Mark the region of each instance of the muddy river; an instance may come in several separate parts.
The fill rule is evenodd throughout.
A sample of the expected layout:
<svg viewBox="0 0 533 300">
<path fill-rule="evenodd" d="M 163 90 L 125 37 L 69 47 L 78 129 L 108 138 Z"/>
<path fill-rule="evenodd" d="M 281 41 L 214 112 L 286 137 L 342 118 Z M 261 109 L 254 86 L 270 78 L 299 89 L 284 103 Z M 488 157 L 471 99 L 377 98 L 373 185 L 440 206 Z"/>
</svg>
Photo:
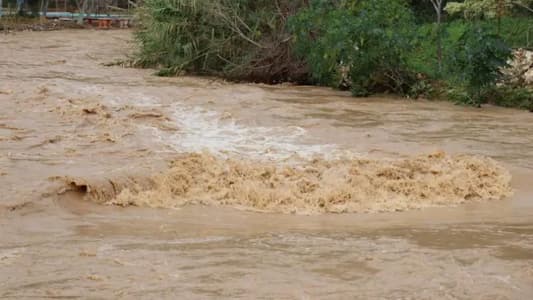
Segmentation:
<svg viewBox="0 0 533 300">
<path fill-rule="evenodd" d="M 134 50 L 130 31 L 68 31 L 28 32 L 0 35 L 0 298 L 175 299 L 237 298 L 256 299 L 529 299 L 533 297 L 533 113 L 492 107 L 476 108 L 455 106 L 449 103 L 402 99 L 386 96 L 359 99 L 328 88 L 235 84 L 209 78 L 161 78 L 153 76 L 153 70 L 126 69 L 117 64 Z"/>
</svg>

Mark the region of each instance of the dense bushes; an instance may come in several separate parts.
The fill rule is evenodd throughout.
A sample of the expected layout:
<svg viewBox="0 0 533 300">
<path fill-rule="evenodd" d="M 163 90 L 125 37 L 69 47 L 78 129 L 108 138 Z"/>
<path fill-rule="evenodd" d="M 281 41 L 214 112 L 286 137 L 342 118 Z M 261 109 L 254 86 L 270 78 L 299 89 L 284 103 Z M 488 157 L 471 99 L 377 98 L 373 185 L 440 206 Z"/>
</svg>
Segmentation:
<svg viewBox="0 0 533 300">
<path fill-rule="evenodd" d="M 457 42 L 451 45 L 447 60 L 448 72 L 451 82 L 456 85 L 464 88 L 468 97 L 466 103 L 478 105 L 488 98 L 484 95 L 495 85 L 496 81 L 502 77 L 501 67 L 507 66 L 507 62 L 511 57 L 512 53 L 510 48 L 497 36 L 489 32 L 482 27 L 468 26 Z"/>
<path fill-rule="evenodd" d="M 285 81 L 301 81 L 306 78 L 305 65 L 293 56 L 291 48 L 291 37 L 286 30 L 286 19 L 302 5 L 303 1 L 284 0 L 280 1 L 262 0 L 146 0 L 140 14 L 141 29 L 137 32 L 137 39 L 141 44 L 137 65 L 159 67 L 161 75 L 174 75 L 184 71 L 196 74 L 217 75 L 236 80 L 262 81 L 271 83 Z"/>
<path fill-rule="evenodd" d="M 489 28 L 493 33 L 497 33 L 510 47 L 516 48 L 533 47 L 533 17 L 502 17 L 499 27 L 497 22 L 493 20 L 487 20 L 480 22 L 485 28 Z M 527 39 L 529 34 L 529 40 Z"/>
<path fill-rule="evenodd" d="M 136 64 L 143 66 L 158 67 L 160 76 L 184 73 L 221 76 L 233 80 L 258 81 L 272 83 L 287 81 L 324 85 L 351 90 L 354 95 L 367 95 L 378 92 L 391 92 L 412 97 L 448 96 L 455 101 L 476 105 L 488 102 L 526 107 L 530 104 L 530 90 L 523 88 L 516 97 L 509 89 L 496 88 L 496 83 L 501 81 L 501 68 L 505 66 L 511 54 L 509 46 L 527 46 L 527 32 L 533 24 L 533 18 L 520 18 L 504 17 L 498 23 L 493 20 L 456 20 L 443 23 L 438 31 L 434 23 L 417 24 L 430 18 L 420 18 L 423 12 L 435 14 L 426 6 L 420 6 L 415 20 L 412 9 L 413 1 L 400 0 L 188 0 L 146 0 L 139 14 L 141 23 L 137 38 L 141 45 Z M 443 44 L 441 65 L 437 61 L 437 41 L 439 34 Z"/>
<path fill-rule="evenodd" d="M 510 49 L 496 36 L 478 24 L 466 23 L 458 23 L 444 31 L 444 68 L 439 68 L 437 60 L 436 47 L 437 31 L 435 27 L 426 27 L 413 34 L 413 29 L 416 28 L 411 11 L 402 0 L 386 1 L 388 0 L 334 2 L 325 0 L 314 0 L 308 8 L 303 9 L 291 19 L 290 26 L 296 37 L 295 41 L 297 53 L 304 57 L 309 66 L 315 83 L 337 87 L 349 87 L 355 95 L 367 95 L 374 92 L 390 91 L 409 96 L 428 95 L 433 90 L 428 80 L 440 80 L 464 93 L 466 103 L 479 104 L 485 99 L 485 94 L 500 76 L 500 68 L 504 66 L 511 55 Z"/>
<path fill-rule="evenodd" d="M 518 108 L 527 109 L 533 112 L 533 91 L 527 88 L 519 87 L 500 86 L 492 89 L 490 93 L 486 96 L 489 102 L 499 106 L 508 107 L 513 107 Z"/>
<path fill-rule="evenodd" d="M 358 2 L 348 1 L 336 3 L 332 1 L 314 0 L 308 8 L 303 9 L 291 19 L 290 26 L 296 37 L 295 41 L 297 53 L 306 60 L 311 71 L 312 79 L 317 83 L 337 87 L 350 88 L 355 95 L 367 95 L 372 92 L 388 90 L 403 94 L 407 93 L 414 80 L 406 65 L 406 58 L 413 46 L 413 36 L 409 33 L 414 26 L 412 14 L 402 1 L 379 0 Z"/>
<path fill-rule="evenodd" d="M 446 23 L 443 30 L 444 69 L 439 73 L 436 56 L 436 33 L 433 24 L 427 24 L 418 28 L 418 45 L 409 60 L 409 67 L 416 72 L 424 74 L 429 78 L 439 81 L 440 97 L 447 97 L 455 102 L 466 104 L 477 105 L 484 103 L 493 103 L 505 106 L 515 106 L 526 107 L 528 89 L 521 86 L 516 86 L 517 96 L 513 97 L 513 89 L 499 87 L 494 84 L 498 81 L 506 86 L 510 86 L 500 71 L 511 57 L 510 45 L 525 47 L 527 43 L 523 30 L 518 34 L 512 30 L 512 24 L 520 24 L 524 27 L 524 19 L 502 19 L 501 34 L 497 36 L 497 25 L 489 21 L 470 22 L 459 20 Z M 518 98 L 525 101 L 506 101 L 512 98 Z"/>
</svg>

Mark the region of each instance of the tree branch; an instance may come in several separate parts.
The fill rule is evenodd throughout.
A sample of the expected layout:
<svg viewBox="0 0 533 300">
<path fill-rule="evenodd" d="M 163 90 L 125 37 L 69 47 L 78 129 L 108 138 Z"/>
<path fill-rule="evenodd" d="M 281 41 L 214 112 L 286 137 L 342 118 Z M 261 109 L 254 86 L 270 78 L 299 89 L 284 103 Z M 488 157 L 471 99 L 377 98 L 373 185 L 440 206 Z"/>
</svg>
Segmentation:
<svg viewBox="0 0 533 300">
<path fill-rule="evenodd" d="M 533 13 L 533 9 L 522 3 L 520 2 L 514 1 L 511 3 L 517 6 L 521 7 Z"/>
</svg>

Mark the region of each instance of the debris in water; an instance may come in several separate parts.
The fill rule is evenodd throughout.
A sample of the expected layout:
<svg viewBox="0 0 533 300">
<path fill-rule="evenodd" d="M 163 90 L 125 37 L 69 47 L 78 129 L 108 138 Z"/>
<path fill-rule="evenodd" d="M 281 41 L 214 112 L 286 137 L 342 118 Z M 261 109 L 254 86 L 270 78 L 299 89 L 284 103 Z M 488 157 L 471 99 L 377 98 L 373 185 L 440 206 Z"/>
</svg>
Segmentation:
<svg viewBox="0 0 533 300">
<path fill-rule="evenodd" d="M 42 86 L 38 88 L 38 94 L 41 95 L 47 95 L 50 91 L 47 87 L 43 86 Z"/>
<path fill-rule="evenodd" d="M 91 274 L 93 275 L 89 275 L 88 274 L 87 279 L 94 281 L 103 281 L 104 279 L 104 278 L 98 275 L 97 275 Z"/>
</svg>

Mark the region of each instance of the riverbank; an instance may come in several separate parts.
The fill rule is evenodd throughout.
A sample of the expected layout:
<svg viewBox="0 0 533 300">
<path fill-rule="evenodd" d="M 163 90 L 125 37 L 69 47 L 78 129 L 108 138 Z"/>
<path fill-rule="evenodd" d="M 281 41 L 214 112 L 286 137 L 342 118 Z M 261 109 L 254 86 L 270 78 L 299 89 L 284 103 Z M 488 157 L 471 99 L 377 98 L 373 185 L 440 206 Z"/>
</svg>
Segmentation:
<svg viewBox="0 0 533 300">
<path fill-rule="evenodd" d="M 76 22 L 69 20 L 68 21 L 62 20 L 49 20 L 36 18 L 22 17 L 11 17 L 5 16 L 0 19 L 0 32 L 3 32 L 5 34 L 12 32 L 29 31 L 51 31 L 55 30 L 76 29 L 83 29 L 87 27 L 77 24 Z"/>
<path fill-rule="evenodd" d="M 484 17 L 482 12 L 472 15 L 459 13 L 458 8 L 471 9 L 451 2 L 447 6 L 456 8 L 454 13 L 425 2 L 387 1 L 383 0 L 330 2 L 282 1 L 278 3 L 246 1 L 237 5 L 232 1 L 206 1 L 205 5 L 198 6 L 195 1 L 182 1 L 176 4 L 160 0 L 145 1 L 138 15 L 140 21 L 136 36 L 137 48 L 132 65 L 157 69 L 160 76 L 173 76 L 186 74 L 215 76 L 235 82 L 292 83 L 325 86 L 348 91 L 357 97 L 387 93 L 414 99 L 447 99 L 458 104 L 476 106 L 487 104 L 533 110 L 533 91 L 522 75 L 504 76 L 504 71 L 513 59 L 513 50 L 530 47 L 528 31 L 533 24 L 525 11 L 521 13 L 506 6 L 509 11 L 494 13 L 494 7 L 486 3 L 480 4 L 488 14 Z M 441 16 L 436 23 L 435 14 Z"/>
</svg>

